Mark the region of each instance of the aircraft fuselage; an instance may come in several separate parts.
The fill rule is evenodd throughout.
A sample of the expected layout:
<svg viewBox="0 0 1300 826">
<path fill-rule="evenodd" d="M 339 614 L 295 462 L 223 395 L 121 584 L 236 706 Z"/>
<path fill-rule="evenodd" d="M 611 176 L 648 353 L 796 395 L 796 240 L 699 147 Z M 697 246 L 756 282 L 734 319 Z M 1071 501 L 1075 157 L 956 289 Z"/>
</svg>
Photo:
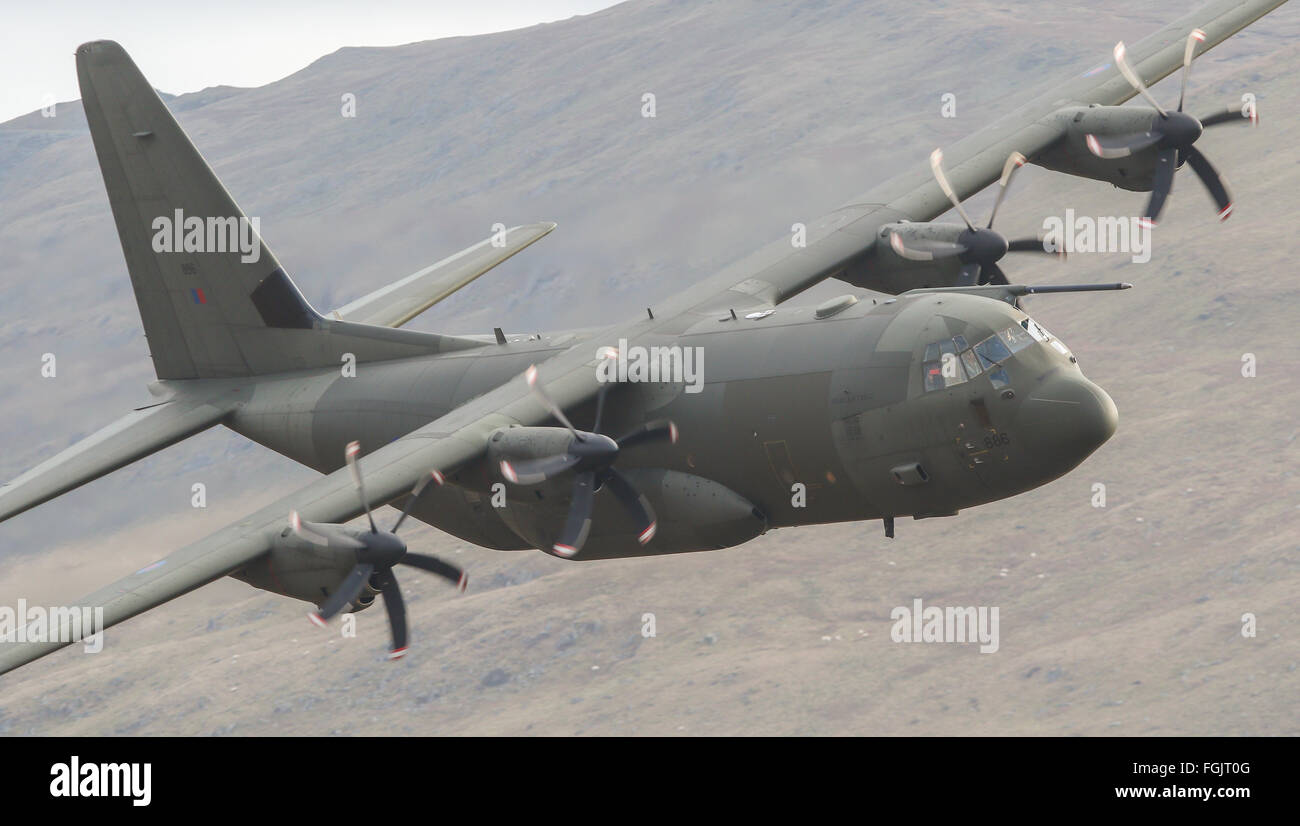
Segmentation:
<svg viewBox="0 0 1300 826">
<path fill-rule="evenodd" d="M 623 381 L 609 393 L 602 431 L 615 436 L 651 419 L 670 418 L 678 426 L 679 442 L 634 447 L 618 458 L 618 467 L 636 479 L 660 518 L 659 533 L 643 548 L 617 505 L 598 494 L 593 533 L 577 559 L 702 550 L 738 544 L 776 527 L 908 516 L 941 516 L 1031 489 L 1066 473 L 1111 436 L 1116 408 L 1103 390 L 1083 376 L 1069 351 L 1024 315 L 1005 302 L 972 295 L 938 293 L 856 303 L 827 318 L 817 318 L 813 308 L 784 306 L 759 317 L 705 317 L 673 337 L 649 336 L 629 342 L 605 341 L 593 333 L 565 333 L 437 356 L 356 365 L 354 377 L 341 370 L 259 379 L 227 424 L 237 432 L 323 473 L 337 470 L 350 440 L 372 449 L 401 437 L 585 338 L 595 357 L 600 347 L 689 348 L 699 375 L 692 381 Z M 554 482 L 533 486 L 509 485 L 489 458 L 450 474 L 448 484 L 418 501 L 412 515 L 475 544 L 498 549 L 548 548 L 568 508 L 568 487 Z M 595 402 L 568 412 L 579 430 L 593 426 Z"/>
</svg>

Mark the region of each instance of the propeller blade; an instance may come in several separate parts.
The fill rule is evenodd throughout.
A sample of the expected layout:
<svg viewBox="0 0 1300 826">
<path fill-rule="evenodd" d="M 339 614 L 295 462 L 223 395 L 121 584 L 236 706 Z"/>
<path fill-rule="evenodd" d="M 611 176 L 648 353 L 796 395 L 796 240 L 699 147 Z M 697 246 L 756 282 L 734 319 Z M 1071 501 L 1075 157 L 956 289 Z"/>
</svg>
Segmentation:
<svg viewBox="0 0 1300 826">
<path fill-rule="evenodd" d="M 378 572 L 376 585 L 381 592 L 390 623 L 392 643 L 388 659 L 393 660 L 401 658 L 407 652 L 407 621 L 403 597 L 396 578 L 391 567 Z"/>
<path fill-rule="evenodd" d="M 1140 94 L 1159 112 L 1162 117 L 1167 117 L 1168 113 L 1162 108 L 1133 69 L 1128 63 L 1126 57 L 1126 48 L 1122 40 L 1113 48 L 1113 57 L 1118 69 L 1122 75 L 1136 91 Z"/>
<path fill-rule="evenodd" d="M 351 474 L 360 499 L 369 521 L 372 533 L 378 533 L 369 502 L 366 496 L 362 477 L 357 460 L 360 450 L 359 442 L 353 441 L 346 446 L 345 453 L 345 458 Z"/>
<path fill-rule="evenodd" d="M 596 433 L 600 433 L 603 413 L 607 395 L 610 387 L 610 383 L 602 383 L 598 392 L 596 412 L 594 421 L 592 431 Z"/>
<path fill-rule="evenodd" d="M 994 219 L 1006 193 L 1010 181 L 1015 171 L 1025 164 L 1026 159 L 1023 154 L 1013 151 L 1006 160 L 999 183 L 999 190 L 988 220 L 987 228 L 992 229 Z"/>
<path fill-rule="evenodd" d="M 1158 152 L 1153 188 L 1144 217 L 1140 223 L 1149 228 L 1155 226 L 1166 201 L 1171 191 L 1176 165 L 1177 150 L 1169 147 Z"/>
<path fill-rule="evenodd" d="M 977 262 L 971 262 L 963 266 L 960 270 L 956 286 L 977 286 L 981 270 L 981 265 Z"/>
<path fill-rule="evenodd" d="M 1049 239 L 1026 238 L 1008 241 L 1008 252 L 1035 253 L 1052 255 L 1061 258 L 1065 258 L 1064 246 L 1058 243 L 1060 249 L 1050 250 L 1045 246 Z"/>
<path fill-rule="evenodd" d="M 502 459 L 500 466 L 502 476 L 513 484 L 524 485 L 536 485 L 553 478 L 570 469 L 581 461 L 580 457 L 568 453 L 559 455 L 514 462 Z"/>
<path fill-rule="evenodd" d="M 341 583 L 334 593 L 321 605 L 320 610 L 309 614 L 309 619 L 319 627 L 324 627 L 327 621 L 337 614 L 345 607 L 356 599 L 374 572 L 374 566 L 368 563 L 363 563 L 355 566 Z"/>
<path fill-rule="evenodd" d="M 464 592 L 467 586 L 467 575 L 459 568 L 433 556 L 408 552 L 402 558 L 400 564 L 408 565 L 431 573 L 446 579 L 457 587 L 459 591 Z"/>
<path fill-rule="evenodd" d="M 629 515 L 636 521 L 638 532 L 638 541 L 643 545 L 647 544 L 653 537 L 656 531 L 657 521 L 653 510 L 648 501 L 625 476 L 614 468 L 606 470 L 604 478 L 604 485 L 609 488 Z"/>
<path fill-rule="evenodd" d="M 1245 106 L 1230 103 L 1226 108 L 1208 116 L 1200 119 L 1203 129 L 1227 123 L 1248 123 L 1252 125 L 1258 125 L 1258 112 L 1256 103 L 1250 103 Z"/>
<path fill-rule="evenodd" d="M 576 476 L 570 508 L 560 536 L 553 546 L 553 551 L 558 555 L 564 557 L 572 557 L 580 551 L 590 531 L 595 491 L 595 477 L 593 471 L 586 471 Z"/>
<path fill-rule="evenodd" d="M 936 149 L 931 153 L 930 162 L 932 172 L 938 184 L 945 195 L 950 201 L 969 229 L 974 230 L 974 225 L 964 210 L 954 191 L 950 185 L 942 168 L 943 153 L 941 149 Z"/>
<path fill-rule="evenodd" d="M 1127 157 L 1153 146 L 1161 140 L 1163 136 L 1157 131 L 1151 131 L 1115 136 L 1100 136 L 1092 134 L 1088 134 L 1085 139 L 1088 149 L 1096 156 L 1105 159 L 1113 159 Z"/>
<path fill-rule="evenodd" d="M 531 391 L 547 410 L 571 432 L 575 438 L 581 441 L 582 437 L 560 408 L 549 396 L 539 381 L 538 368 L 534 365 L 530 365 L 525 374 L 526 381 Z"/>
<path fill-rule="evenodd" d="M 1231 214 L 1233 207 L 1232 199 L 1220 175 L 1205 155 L 1193 146 L 1185 150 L 1187 159 L 1194 171 L 1209 191 L 1219 209 L 1219 216 L 1221 221 L 1226 220 Z"/>
<path fill-rule="evenodd" d="M 901 235 L 892 231 L 890 240 L 891 248 L 901 257 L 909 260 L 922 261 L 930 261 L 956 257 L 967 252 L 968 248 L 964 245 L 951 242 L 947 242 L 928 239 L 914 239 L 904 242 Z"/>
<path fill-rule="evenodd" d="M 338 526 L 322 523 L 304 522 L 296 510 L 290 513 L 290 526 L 296 536 L 313 544 L 324 547 L 348 549 L 356 550 L 365 547 L 364 543 L 341 530 Z"/>
<path fill-rule="evenodd" d="M 438 470 L 433 470 L 428 474 L 422 477 L 416 484 L 391 532 L 395 534 L 409 514 L 415 502 L 420 496 L 431 480 L 441 487 L 445 480 L 442 474 Z"/>
<path fill-rule="evenodd" d="M 638 427 L 616 440 L 620 450 L 648 443 L 666 440 L 675 444 L 678 438 L 678 433 L 675 423 L 666 419 L 658 419 L 646 423 Z"/>
<path fill-rule="evenodd" d="M 1202 30 L 1194 29 L 1189 35 L 1185 45 L 1184 62 L 1181 81 L 1181 90 L 1177 112 L 1183 111 L 1188 79 L 1197 44 L 1204 41 L 1206 36 Z"/>
</svg>

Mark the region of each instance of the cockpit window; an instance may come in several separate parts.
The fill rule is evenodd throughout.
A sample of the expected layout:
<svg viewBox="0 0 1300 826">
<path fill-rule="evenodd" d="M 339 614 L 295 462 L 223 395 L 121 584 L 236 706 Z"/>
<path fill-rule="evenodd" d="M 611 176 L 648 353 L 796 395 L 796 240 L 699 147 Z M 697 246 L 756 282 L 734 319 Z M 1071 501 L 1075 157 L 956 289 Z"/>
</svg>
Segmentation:
<svg viewBox="0 0 1300 826">
<path fill-rule="evenodd" d="M 1033 341 L 1032 337 L 1024 330 L 1018 327 L 1013 326 L 999 333 L 999 337 L 1012 354 L 1018 352 L 1031 344 Z"/>
<path fill-rule="evenodd" d="M 1048 331 L 1032 319 L 1027 318 L 1020 324 L 1033 338 L 1041 343 L 1050 345 L 1054 349 L 1061 354 L 1066 356 L 1070 355 L 1069 349 L 1058 339 L 1054 338 Z"/>
<path fill-rule="evenodd" d="M 963 335 L 927 344 L 925 349 L 923 367 L 925 392 L 950 388 L 987 373 L 994 388 L 1000 389 L 1010 385 L 1009 375 L 1002 366 L 1015 354 L 1028 347 L 1036 341 L 1050 346 L 1065 356 L 1071 355 L 1066 347 L 1032 319 L 1026 318 L 1018 326 L 1014 325 L 989 336 L 971 347 Z"/>
<path fill-rule="evenodd" d="M 1030 318 L 1026 318 L 1021 322 L 1021 326 L 1035 339 L 1041 343 L 1045 344 L 1051 340 L 1051 335 L 1039 324 Z"/>
<path fill-rule="evenodd" d="M 940 362 L 934 360 L 925 362 L 923 367 L 924 373 L 924 391 L 929 392 L 945 388 Z"/>
<path fill-rule="evenodd" d="M 968 351 L 964 352 L 966 340 L 961 336 L 927 344 L 923 366 L 924 391 L 928 392 L 958 385 L 968 381 L 968 371 L 971 361 L 975 361 L 975 370 L 970 375 L 979 375 L 978 363 Z"/>
<path fill-rule="evenodd" d="M 996 334 L 985 339 L 976 345 L 974 349 L 985 369 L 990 369 L 999 366 L 1011 356 L 1011 351 Z"/>
</svg>

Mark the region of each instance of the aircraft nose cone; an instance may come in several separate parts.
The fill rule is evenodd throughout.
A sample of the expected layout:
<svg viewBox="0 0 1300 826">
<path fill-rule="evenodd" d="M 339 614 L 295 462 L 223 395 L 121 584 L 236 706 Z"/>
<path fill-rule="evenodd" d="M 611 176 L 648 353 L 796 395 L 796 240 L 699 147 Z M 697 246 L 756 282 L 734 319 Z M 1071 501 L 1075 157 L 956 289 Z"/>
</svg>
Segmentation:
<svg viewBox="0 0 1300 826">
<path fill-rule="evenodd" d="M 1049 379 L 1033 391 L 1025 401 L 1016 422 L 1027 444 L 1029 460 L 1041 463 L 1045 471 L 1055 477 L 1075 467 L 1109 439 L 1115 433 L 1118 421 L 1117 409 L 1112 399 L 1101 387 L 1079 375 L 1059 375 Z"/>
</svg>

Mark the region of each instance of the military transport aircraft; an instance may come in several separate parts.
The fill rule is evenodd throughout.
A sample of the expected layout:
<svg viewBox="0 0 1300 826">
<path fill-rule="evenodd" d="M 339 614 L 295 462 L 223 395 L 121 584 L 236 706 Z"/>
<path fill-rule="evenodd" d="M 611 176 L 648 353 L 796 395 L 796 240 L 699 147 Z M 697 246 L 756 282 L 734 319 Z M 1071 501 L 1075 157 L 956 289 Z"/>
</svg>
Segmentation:
<svg viewBox="0 0 1300 826">
<path fill-rule="evenodd" d="M 1026 491 L 1069 472 L 1111 436 L 1118 420 L 1112 399 L 1083 375 L 1069 349 L 1020 310 L 1023 295 L 1127 286 L 1032 287 L 1010 284 L 996 263 L 1008 250 L 1034 250 L 972 223 L 960 200 L 999 181 L 999 203 L 1014 170 L 1025 161 L 1139 191 L 1155 190 L 1154 219 L 1180 160 L 1187 160 L 1221 203 L 1227 191 L 1193 143 L 1202 126 L 1224 121 L 1160 109 L 1144 89 L 1278 6 L 1283 0 L 1214 0 L 1080 76 L 1055 84 L 916 170 L 893 178 L 809 225 L 804 247 L 782 239 L 627 321 L 594 331 L 534 336 L 451 336 L 396 328 L 551 230 L 551 224 L 516 227 L 331 313 L 313 310 L 260 237 L 253 252 L 236 241 L 249 227 L 244 215 L 124 50 L 112 41 L 87 42 L 75 51 L 83 103 L 157 375 L 154 404 L 143 407 L 0 488 L 0 521 L 219 423 L 327 475 L 300 490 L 85 597 L 77 605 L 101 609 L 107 627 L 226 575 L 316 605 L 315 623 L 382 598 L 390 618 L 393 657 L 407 649 L 406 617 L 395 566 L 428 570 L 463 588 L 464 572 L 435 558 L 409 551 L 397 531 L 410 516 L 480 546 L 502 550 L 537 549 L 578 560 L 709 550 L 738 545 L 777 527 L 880 518 L 891 537 L 896 517 L 937 517 Z M 846 296 L 815 306 L 788 306 L 787 300 L 827 277 L 896 296 L 879 300 Z M 72 628 L 51 639 L 0 645 L 0 673 L 67 645 Z M 403 510 L 392 529 L 381 529 L 371 508 L 389 502 Z M 965 225 L 928 223 L 953 206 Z M 694 383 L 681 370 L 693 356 L 703 372 Z M 1118 106 L 1138 92 L 1156 108 Z M 343 524 L 365 514 L 361 529 Z"/>
</svg>

